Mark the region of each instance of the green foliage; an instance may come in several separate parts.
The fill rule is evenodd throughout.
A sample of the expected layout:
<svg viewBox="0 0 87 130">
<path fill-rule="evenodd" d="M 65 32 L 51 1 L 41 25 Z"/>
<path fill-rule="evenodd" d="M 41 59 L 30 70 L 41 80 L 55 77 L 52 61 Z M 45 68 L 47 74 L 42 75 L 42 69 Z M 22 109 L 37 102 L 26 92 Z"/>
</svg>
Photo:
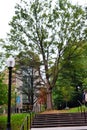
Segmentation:
<svg viewBox="0 0 87 130">
<path fill-rule="evenodd" d="M 23 114 L 25 113 L 21 114 L 12 114 L 11 119 L 11 126 L 12 130 L 18 130 L 22 127 L 21 126 L 23 123 L 25 119 L 28 114 Z M 1 115 L 0 118 L 0 129 L 2 130 L 6 130 L 7 124 L 7 116 L 3 115 Z"/>
<path fill-rule="evenodd" d="M 63 89 L 61 90 L 63 95 L 64 101 L 68 102 L 72 97 L 74 89 L 73 91 L 73 87 L 69 86 L 64 86 L 60 89 Z"/>
<path fill-rule="evenodd" d="M 10 52 L 15 51 L 23 53 L 26 52 L 26 54 L 28 53 L 27 50 L 31 50 L 38 55 L 40 55 L 39 59 L 43 64 L 44 65 L 46 70 L 45 71 L 47 74 L 49 71 L 49 75 L 53 78 L 50 79 L 54 81 L 50 84 L 52 85 L 56 83 L 52 83 L 56 81 L 54 76 L 55 71 L 58 73 L 58 70 L 61 58 L 63 54 L 62 53 L 69 55 L 65 49 L 66 47 L 69 49 L 68 45 L 72 47 L 75 42 L 78 42 L 81 40 L 86 40 L 85 33 L 83 36 L 83 33 L 85 25 L 84 20 L 85 22 L 85 13 L 82 9 L 81 7 L 72 5 L 66 0 L 61 1 L 63 0 L 56 1 L 56 5 L 55 3 L 53 7 L 52 5 L 52 1 L 46 1 L 42 2 L 38 0 L 34 1 L 30 2 L 32 3 L 25 2 L 27 1 L 22 1 L 21 3 L 16 5 L 15 10 L 15 17 L 14 15 L 10 24 L 12 28 L 11 27 L 10 33 L 8 36 L 10 42 L 9 43 L 11 44 L 5 44 L 5 46 Z M 48 68 L 56 65 L 58 65 L 58 69 L 56 66 L 54 73 L 51 73 L 49 70 L 48 72 Z M 80 43 L 77 43 L 76 47 L 77 45 L 79 48 L 78 44 Z M 48 76 L 48 74 L 45 76 L 47 76 L 46 79 Z M 56 77 L 58 74 L 55 75 Z M 45 62 L 48 61 L 47 63 Z M 56 62 L 57 64 L 54 63 Z M 55 54 L 55 58 L 54 56 Z M 42 59 L 41 57 L 42 55 Z M 57 57 L 58 55 L 58 59 Z M 54 58 L 54 62 L 53 60 Z"/>
<path fill-rule="evenodd" d="M 55 105 L 59 106 L 59 104 L 63 104 L 63 101 L 66 100 L 70 106 L 71 103 L 74 106 L 78 105 L 77 99 L 78 101 L 79 99 L 82 103 L 82 93 L 84 89 L 86 89 L 87 84 L 86 80 L 87 74 L 87 67 L 86 69 L 87 63 L 87 59 L 86 57 L 87 55 L 85 51 L 86 51 L 86 47 L 87 47 L 86 43 L 82 43 L 80 47 L 74 52 L 74 54 L 71 53 L 74 51 L 76 45 L 72 46 L 73 47 L 69 46 L 64 50 L 66 50 L 64 55 L 63 56 L 63 60 L 61 61 L 62 67 L 62 69 L 60 73 L 59 74 L 58 81 L 57 79 L 56 86 L 56 91 L 55 89 L 53 90 L 57 92 L 54 93 L 54 99 Z M 62 95 L 61 96 L 60 98 L 58 95 Z M 60 103 L 56 103 L 58 102 L 59 102 L 60 100 Z M 60 99 L 61 97 L 61 99 L 61 102 Z M 67 60 L 64 60 L 65 59 Z"/>
<path fill-rule="evenodd" d="M 1 74 L 0 75 L 0 100 L 1 98 L 0 102 L 0 106 L 6 104 L 7 102 L 7 86 L 3 81 L 4 76 L 3 78 L 3 76 L 5 75 Z"/>
</svg>

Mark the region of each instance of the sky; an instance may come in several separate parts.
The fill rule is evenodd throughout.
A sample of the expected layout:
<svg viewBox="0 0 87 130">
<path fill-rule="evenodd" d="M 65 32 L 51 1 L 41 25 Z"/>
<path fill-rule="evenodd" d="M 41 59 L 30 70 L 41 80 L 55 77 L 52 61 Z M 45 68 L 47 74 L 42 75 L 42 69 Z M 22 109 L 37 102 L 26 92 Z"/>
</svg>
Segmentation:
<svg viewBox="0 0 87 130">
<path fill-rule="evenodd" d="M 11 22 L 12 15 L 13 17 L 15 10 L 14 8 L 16 4 L 17 3 L 21 0 L 0 0 L 0 38 L 5 38 L 7 33 L 8 31 L 9 33 L 10 27 L 8 24 L 10 20 Z M 74 4 L 78 2 L 78 4 L 83 5 L 86 3 L 87 3 L 87 0 L 69 0 L 73 2 L 71 3 L 75 3 Z"/>
<path fill-rule="evenodd" d="M 17 2 L 18 4 L 19 0 L 0 0 L 0 38 L 5 38 L 6 37 L 6 33 L 8 32 L 10 28 L 8 24 L 14 14 L 15 10 L 14 8 Z"/>
</svg>

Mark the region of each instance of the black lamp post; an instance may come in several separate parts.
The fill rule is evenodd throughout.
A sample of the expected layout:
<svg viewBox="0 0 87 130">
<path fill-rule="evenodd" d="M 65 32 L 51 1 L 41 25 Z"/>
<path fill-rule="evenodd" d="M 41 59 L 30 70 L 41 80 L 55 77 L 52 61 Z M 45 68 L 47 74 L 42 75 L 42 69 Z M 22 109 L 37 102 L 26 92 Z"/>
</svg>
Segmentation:
<svg viewBox="0 0 87 130">
<path fill-rule="evenodd" d="M 11 117 L 11 91 L 12 77 L 12 68 L 14 67 L 15 63 L 15 61 L 13 57 L 11 55 L 7 60 L 7 64 L 9 72 L 9 76 L 8 87 L 8 111 L 7 115 L 8 113 L 7 118 L 7 130 L 11 130 L 11 119 L 10 121 Z"/>
</svg>

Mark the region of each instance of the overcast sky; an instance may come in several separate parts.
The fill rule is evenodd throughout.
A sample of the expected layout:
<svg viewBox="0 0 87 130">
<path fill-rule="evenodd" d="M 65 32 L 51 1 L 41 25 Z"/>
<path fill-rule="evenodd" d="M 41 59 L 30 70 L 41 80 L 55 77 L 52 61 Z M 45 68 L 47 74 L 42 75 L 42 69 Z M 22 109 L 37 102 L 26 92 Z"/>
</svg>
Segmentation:
<svg viewBox="0 0 87 130">
<path fill-rule="evenodd" d="M 9 32 L 9 25 L 8 24 L 14 14 L 14 8 L 15 4 L 19 2 L 21 0 L 0 0 L 0 38 L 2 38 L 6 37 L 6 33 Z M 87 0 L 69 0 L 71 1 L 75 4 L 77 2 L 79 3 L 77 4 L 84 5 L 86 2 L 87 4 Z"/>
<path fill-rule="evenodd" d="M 14 8 L 15 4 L 20 0 L 0 0 L 0 38 L 4 38 L 6 36 L 6 32 L 10 31 L 9 30 L 9 28 L 8 24 L 14 14 Z"/>
</svg>

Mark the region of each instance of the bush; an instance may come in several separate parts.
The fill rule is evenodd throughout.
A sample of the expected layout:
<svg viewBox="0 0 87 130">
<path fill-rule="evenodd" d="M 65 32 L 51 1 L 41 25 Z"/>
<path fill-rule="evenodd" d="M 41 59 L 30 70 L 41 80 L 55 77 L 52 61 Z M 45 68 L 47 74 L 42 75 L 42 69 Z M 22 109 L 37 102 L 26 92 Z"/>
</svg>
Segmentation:
<svg viewBox="0 0 87 130">
<path fill-rule="evenodd" d="M 20 130 L 20 128 L 23 123 L 26 116 L 30 114 L 24 113 L 20 113 L 22 114 L 12 114 L 11 117 L 11 126 L 12 130 Z M 0 118 L 0 130 L 6 130 L 7 124 L 7 115 L 1 115 Z"/>
</svg>

